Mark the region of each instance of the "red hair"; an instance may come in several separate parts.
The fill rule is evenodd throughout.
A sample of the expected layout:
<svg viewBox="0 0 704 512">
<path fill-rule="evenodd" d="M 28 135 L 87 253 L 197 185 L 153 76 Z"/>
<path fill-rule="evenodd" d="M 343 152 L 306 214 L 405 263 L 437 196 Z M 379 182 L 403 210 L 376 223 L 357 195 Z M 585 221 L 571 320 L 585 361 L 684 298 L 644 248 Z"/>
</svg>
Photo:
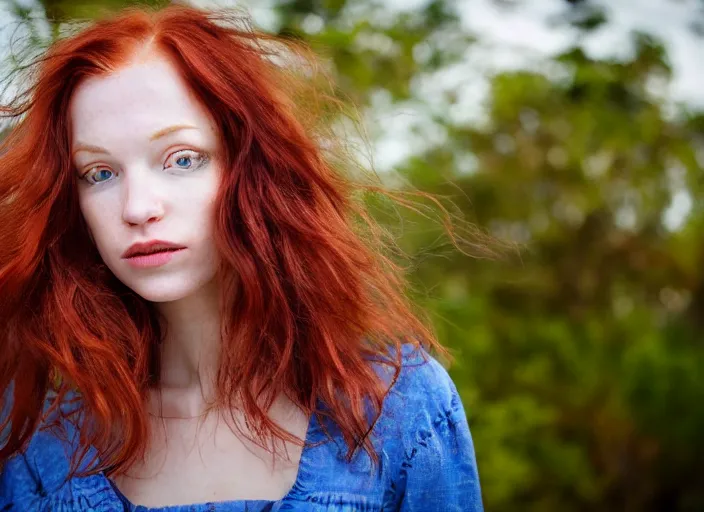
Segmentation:
<svg viewBox="0 0 704 512">
<path fill-rule="evenodd" d="M 10 389 L 9 413 L 0 430 L 10 429 L 6 444 L 0 448 L 0 463 L 23 448 L 40 424 L 72 388 L 81 392 L 81 459 L 92 446 L 100 453 L 101 469 L 119 473 L 144 454 L 149 435 L 144 403 L 149 387 L 158 384 L 157 346 L 163 336 L 152 307 L 114 277 L 99 258 L 80 215 L 69 148 L 68 104 L 76 85 L 88 77 L 109 73 L 127 64 L 136 52 L 148 46 L 171 60 L 218 125 L 226 172 L 218 196 L 215 238 L 222 257 L 222 354 L 217 380 L 219 406 L 240 407 L 258 438 L 303 442 L 270 421 L 266 406 L 282 392 L 309 414 L 322 414 L 317 402 L 324 404 L 325 415 L 339 427 L 351 455 L 361 446 L 376 460 L 369 436 L 388 387 L 369 363 L 374 358 L 399 371 L 402 342 L 443 352 L 406 297 L 403 269 L 392 261 L 382 229 L 376 226 L 354 195 L 358 191 L 384 191 L 343 177 L 326 151 L 324 95 L 304 95 L 311 78 L 299 64 L 312 61 L 304 47 L 250 30 L 247 25 L 220 23 L 216 14 L 174 5 L 156 12 L 136 8 L 97 22 L 55 43 L 42 57 L 30 93 L 4 112 L 20 120 L 1 145 L 0 209 L 0 391 Z M 49 391 L 59 393 L 52 407 L 44 408 Z"/>
</svg>

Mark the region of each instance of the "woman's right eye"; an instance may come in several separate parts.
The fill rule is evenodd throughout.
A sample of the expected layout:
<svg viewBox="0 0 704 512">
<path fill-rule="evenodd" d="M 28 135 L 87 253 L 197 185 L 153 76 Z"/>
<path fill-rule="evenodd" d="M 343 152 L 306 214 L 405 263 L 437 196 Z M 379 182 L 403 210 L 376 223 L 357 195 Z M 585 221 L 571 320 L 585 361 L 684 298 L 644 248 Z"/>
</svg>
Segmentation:
<svg viewBox="0 0 704 512">
<path fill-rule="evenodd" d="M 112 176 L 113 172 L 105 168 L 95 167 L 82 176 L 82 179 L 86 180 L 89 184 L 97 184 L 102 183 L 109 180 Z"/>
</svg>

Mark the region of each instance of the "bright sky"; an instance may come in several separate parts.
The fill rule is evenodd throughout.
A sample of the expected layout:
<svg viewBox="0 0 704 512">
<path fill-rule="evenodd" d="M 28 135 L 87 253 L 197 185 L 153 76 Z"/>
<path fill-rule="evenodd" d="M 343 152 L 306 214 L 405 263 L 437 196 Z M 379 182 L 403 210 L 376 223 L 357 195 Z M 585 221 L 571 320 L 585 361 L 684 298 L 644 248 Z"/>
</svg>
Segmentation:
<svg viewBox="0 0 704 512">
<path fill-rule="evenodd" d="M 701 7 L 701 0 L 595 0 L 607 9 L 608 25 L 586 38 L 586 49 L 591 56 L 627 58 L 633 49 L 629 42 L 629 33 L 635 29 L 645 31 L 662 39 L 666 46 L 675 72 L 675 78 L 670 91 L 673 99 L 685 101 L 704 108 L 704 39 L 696 36 L 687 26 Z M 522 67 L 527 57 L 520 54 L 549 55 L 560 51 L 575 40 L 576 32 L 563 28 L 558 30 L 548 25 L 548 20 L 565 9 L 566 2 L 562 0 L 515 0 L 522 7 L 514 9 L 502 9 L 490 0 L 460 0 L 461 6 L 460 11 L 464 24 L 474 32 L 481 35 L 482 44 L 495 46 L 493 53 L 498 66 Z"/>
<path fill-rule="evenodd" d="M 375 150 L 375 164 L 380 169 L 387 169 L 404 160 L 412 153 L 442 141 L 443 134 L 427 120 L 427 106 L 431 106 L 436 114 L 446 115 L 458 122 L 481 122 L 484 113 L 482 105 L 488 91 L 487 77 L 493 72 L 512 69 L 539 69 L 545 72 L 559 72 L 549 61 L 549 57 L 570 47 L 577 40 L 578 32 L 563 24 L 550 26 L 550 20 L 567 9 L 565 0 L 513 0 L 514 8 L 501 8 L 493 0 L 458 0 L 458 10 L 464 26 L 478 36 L 478 43 L 468 48 L 464 62 L 437 75 L 418 80 L 416 89 L 424 104 L 409 104 L 392 107 L 384 96 L 377 98 L 373 118 L 384 135 L 380 137 Z M 673 79 L 667 91 L 662 91 L 666 99 L 673 103 L 684 102 L 692 108 L 704 110 L 704 38 L 699 38 L 687 27 L 701 3 L 697 0 L 596 0 L 607 9 L 609 23 L 583 40 L 585 49 L 592 57 L 628 58 L 633 49 L 628 35 L 634 30 L 646 31 L 660 38 L 666 46 L 673 69 Z M 410 10 L 424 4 L 425 0 L 386 0 L 389 5 L 399 10 Z M 442 92 L 452 90 L 458 95 L 459 102 L 451 108 L 442 103 Z M 468 171 L 473 163 L 468 161 Z M 410 133 L 414 128 L 419 134 Z"/>
</svg>

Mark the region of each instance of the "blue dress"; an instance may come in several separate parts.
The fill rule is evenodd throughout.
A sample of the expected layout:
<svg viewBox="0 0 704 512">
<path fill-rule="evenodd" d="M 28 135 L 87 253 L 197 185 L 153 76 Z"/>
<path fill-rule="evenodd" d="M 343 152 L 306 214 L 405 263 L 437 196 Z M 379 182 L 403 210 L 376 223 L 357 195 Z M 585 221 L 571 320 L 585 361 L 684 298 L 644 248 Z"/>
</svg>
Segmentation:
<svg viewBox="0 0 704 512">
<path fill-rule="evenodd" d="M 380 460 L 376 469 L 365 451 L 360 451 L 349 463 L 344 457 L 346 448 L 340 437 L 331 432 L 332 440 L 328 439 L 313 415 L 308 428 L 307 443 L 303 450 L 295 483 L 281 500 L 237 500 L 151 508 L 131 503 L 103 473 L 66 480 L 72 447 L 71 436 L 77 434 L 68 427 L 69 436 L 60 438 L 48 429 L 38 429 L 27 450 L 8 460 L 0 473 L 0 512 L 276 512 L 280 511 L 337 512 L 481 512 L 483 508 L 473 445 L 465 413 L 455 386 L 444 368 L 429 355 L 405 352 L 401 373 L 385 401 L 381 417 L 375 426 L 374 445 Z"/>
</svg>

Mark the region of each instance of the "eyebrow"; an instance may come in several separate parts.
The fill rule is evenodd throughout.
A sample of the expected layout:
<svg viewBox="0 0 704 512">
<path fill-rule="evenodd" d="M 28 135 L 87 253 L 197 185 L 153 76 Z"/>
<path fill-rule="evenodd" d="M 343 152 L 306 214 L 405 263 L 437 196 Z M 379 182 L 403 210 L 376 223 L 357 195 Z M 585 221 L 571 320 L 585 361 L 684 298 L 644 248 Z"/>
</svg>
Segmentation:
<svg viewBox="0 0 704 512">
<path fill-rule="evenodd" d="M 198 128 L 191 125 L 181 124 L 171 126 L 161 129 L 154 133 L 149 137 L 149 141 L 152 142 L 178 131 L 192 129 L 197 130 Z M 80 142 L 75 145 L 74 154 L 80 151 L 85 151 L 93 153 L 101 153 L 108 154 L 109 152 L 104 148 L 95 145 L 80 143 Z"/>
</svg>

